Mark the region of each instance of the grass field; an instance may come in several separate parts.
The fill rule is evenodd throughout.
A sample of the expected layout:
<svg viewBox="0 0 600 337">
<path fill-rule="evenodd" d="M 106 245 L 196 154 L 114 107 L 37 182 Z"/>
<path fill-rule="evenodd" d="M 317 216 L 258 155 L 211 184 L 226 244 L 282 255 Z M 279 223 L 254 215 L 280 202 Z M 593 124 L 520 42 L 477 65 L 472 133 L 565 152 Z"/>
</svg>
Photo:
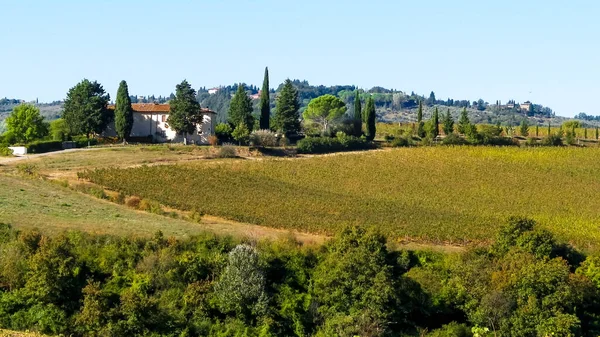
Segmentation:
<svg viewBox="0 0 600 337">
<path fill-rule="evenodd" d="M 534 218 L 561 238 L 587 250 L 597 250 L 600 246 L 600 214 L 598 204 L 598 192 L 600 188 L 600 148 L 544 148 L 434 147 L 430 148 L 412 148 L 288 160 L 240 160 L 118 169 L 104 169 L 88 174 L 92 181 L 130 195 L 139 195 L 179 209 L 197 209 L 206 213 L 239 221 L 275 227 L 330 234 L 346 224 L 374 225 L 393 238 L 433 242 L 465 243 L 475 241 L 487 242 L 509 215 L 524 215 Z"/>
</svg>

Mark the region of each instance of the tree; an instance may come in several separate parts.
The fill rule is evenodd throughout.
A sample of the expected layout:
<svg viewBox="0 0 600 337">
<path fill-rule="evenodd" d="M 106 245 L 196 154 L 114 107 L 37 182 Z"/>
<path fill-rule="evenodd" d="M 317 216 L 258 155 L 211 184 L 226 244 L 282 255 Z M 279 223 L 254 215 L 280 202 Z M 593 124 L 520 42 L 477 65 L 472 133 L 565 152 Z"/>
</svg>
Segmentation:
<svg viewBox="0 0 600 337">
<path fill-rule="evenodd" d="M 539 124 L 536 124 L 535 133 L 536 137 L 540 136 L 539 135 Z"/>
<path fill-rule="evenodd" d="M 600 135 L 599 132 L 599 128 L 600 127 L 596 126 L 595 131 L 595 139 L 598 140 Z"/>
<path fill-rule="evenodd" d="M 458 125 L 458 132 L 462 134 L 466 134 L 467 129 L 470 124 L 470 120 L 469 120 L 466 108 L 466 106 L 461 113 L 461 114 Z"/>
<path fill-rule="evenodd" d="M 445 135 L 449 135 L 449 134 L 453 133 L 454 129 L 454 121 L 451 115 L 450 110 L 449 108 L 443 122 L 443 130 Z"/>
<path fill-rule="evenodd" d="M 328 131 L 329 125 L 344 115 L 347 109 L 345 103 L 337 97 L 329 94 L 327 94 L 311 100 L 303 114 L 303 116 L 306 120 L 310 120 L 322 125 L 322 132 L 324 135 Z"/>
<path fill-rule="evenodd" d="M 133 125 L 133 110 L 131 104 L 131 100 L 129 95 L 127 82 L 123 80 L 120 83 L 118 88 L 116 101 L 115 108 L 115 129 L 117 134 L 123 141 L 130 136 Z"/>
<path fill-rule="evenodd" d="M 588 135 L 587 132 L 587 128 L 584 128 L 584 139 L 587 139 Z"/>
<path fill-rule="evenodd" d="M 299 133 L 300 129 L 300 120 L 298 96 L 298 92 L 289 79 L 287 78 L 277 99 L 274 119 L 274 123 L 277 130 L 282 132 L 287 135 Z"/>
<path fill-rule="evenodd" d="M 10 115 L 6 120 L 7 132 L 13 135 L 15 142 L 27 143 L 42 138 L 48 134 L 48 124 L 44 120 L 40 113 L 40 110 L 32 104 L 22 104 L 15 107 Z"/>
<path fill-rule="evenodd" d="M 238 126 L 243 123 L 248 130 L 252 130 L 254 125 L 254 118 L 252 115 L 253 109 L 251 100 L 248 96 L 242 84 L 239 84 L 237 90 L 237 91 L 231 101 L 229 111 L 229 120 L 230 124 Z"/>
<path fill-rule="evenodd" d="M 85 79 L 70 89 L 65 100 L 63 116 L 69 127 L 71 134 L 85 134 L 88 138 L 92 133 L 99 134 L 105 130 L 107 125 L 111 122 L 114 116 L 106 107 L 110 99 L 110 95 L 106 94 L 101 84 L 96 81 L 92 82 Z"/>
<path fill-rule="evenodd" d="M 433 114 L 431 124 L 432 132 L 431 134 L 432 138 L 436 138 L 439 134 L 439 112 L 437 107 L 436 107 Z"/>
<path fill-rule="evenodd" d="M 550 136 L 551 134 L 551 125 L 549 120 L 548 125 L 547 132 L 547 136 Z"/>
<path fill-rule="evenodd" d="M 520 132 L 521 136 L 526 137 L 529 135 L 529 127 L 528 123 L 526 119 L 523 119 L 520 125 Z"/>
<path fill-rule="evenodd" d="M 249 139 L 250 134 L 250 130 L 248 128 L 245 123 L 242 122 L 235 128 L 231 134 L 233 138 L 237 141 L 238 141 L 239 145 L 242 145 L 247 143 Z"/>
<path fill-rule="evenodd" d="M 184 143 L 187 144 L 187 135 L 195 132 L 198 124 L 202 122 L 202 115 L 200 110 L 200 106 L 196 99 L 196 92 L 186 80 L 184 80 L 176 86 L 175 98 L 170 101 L 170 113 L 167 122 L 178 134 L 182 134 Z"/>
<path fill-rule="evenodd" d="M 421 99 L 419 102 L 419 106 L 417 116 L 417 136 L 422 138 L 425 136 L 425 132 L 423 118 L 423 104 Z"/>
<path fill-rule="evenodd" d="M 70 138 L 69 127 L 64 119 L 61 118 L 50 122 L 50 134 L 53 140 L 60 141 L 64 141 Z"/>
<path fill-rule="evenodd" d="M 365 110 L 366 122 L 366 134 L 367 140 L 371 141 L 375 138 L 376 132 L 376 115 L 375 104 L 372 96 L 369 96 L 366 106 Z"/>
<path fill-rule="evenodd" d="M 357 89 L 355 93 L 354 106 L 353 128 L 354 137 L 355 136 L 360 137 L 362 134 L 362 106 L 360 98 L 360 95 L 358 90 Z"/>
<path fill-rule="evenodd" d="M 270 129 L 270 109 L 269 76 L 268 69 L 266 66 L 260 100 L 260 110 L 261 112 L 259 124 L 261 129 L 266 130 Z"/>
<path fill-rule="evenodd" d="M 430 106 L 435 105 L 436 103 L 436 97 L 434 92 L 432 91 L 430 94 L 429 99 L 428 97 L 427 104 Z"/>
</svg>

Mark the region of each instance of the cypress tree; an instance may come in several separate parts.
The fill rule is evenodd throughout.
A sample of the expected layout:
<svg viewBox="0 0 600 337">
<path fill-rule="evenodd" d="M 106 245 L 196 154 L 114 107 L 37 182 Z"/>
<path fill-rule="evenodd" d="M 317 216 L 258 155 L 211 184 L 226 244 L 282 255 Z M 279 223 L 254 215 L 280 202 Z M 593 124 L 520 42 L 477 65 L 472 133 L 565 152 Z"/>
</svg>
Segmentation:
<svg viewBox="0 0 600 337">
<path fill-rule="evenodd" d="M 596 126 L 595 131 L 595 136 L 596 140 L 598 140 L 600 135 L 599 132 L 599 128 L 600 127 Z"/>
<path fill-rule="evenodd" d="M 529 127 L 528 123 L 526 119 L 523 119 L 520 126 L 520 132 L 521 136 L 526 137 L 529 135 Z"/>
<path fill-rule="evenodd" d="M 282 132 L 287 135 L 296 134 L 300 131 L 300 117 L 299 110 L 300 106 L 298 100 L 298 92 L 289 79 L 286 79 L 283 87 L 277 98 L 276 105 L 276 110 L 274 116 L 274 123 L 277 130 Z"/>
<path fill-rule="evenodd" d="M 547 136 L 550 136 L 551 134 L 551 125 L 549 120 L 548 125 L 547 132 Z"/>
<path fill-rule="evenodd" d="M 268 67 L 266 67 L 264 77 L 260 100 L 260 110 L 261 112 L 259 126 L 260 124 L 260 129 L 266 130 L 270 128 L 270 106 L 269 83 L 269 78 Z"/>
<path fill-rule="evenodd" d="M 423 104 L 421 99 L 419 102 L 419 106 L 417 116 L 417 136 L 422 138 L 425 137 L 425 132 L 423 118 Z"/>
<path fill-rule="evenodd" d="M 443 122 L 443 130 L 445 135 L 449 135 L 449 134 L 453 133 L 454 129 L 454 121 L 450 113 L 450 109 L 449 108 Z"/>
<path fill-rule="evenodd" d="M 537 138 L 539 135 L 539 126 L 537 123 L 536 125 L 535 134 Z"/>
<path fill-rule="evenodd" d="M 126 138 L 130 136 L 133 124 L 133 111 L 126 81 L 122 80 L 120 83 L 117 93 L 115 109 L 115 129 L 118 136 L 120 138 L 125 142 Z"/>
<path fill-rule="evenodd" d="M 439 114 L 438 109 L 436 106 L 432 119 L 432 128 L 433 128 L 432 132 L 433 138 L 437 137 L 439 134 Z"/>
<path fill-rule="evenodd" d="M 587 129 L 588 128 L 584 128 L 584 139 L 587 139 L 588 138 Z"/>
<path fill-rule="evenodd" d="M 187 135 L 192 133 L 196 130 L 198 123 L 201 123 L 201 119 L 200 106 L 196 98 L 196 92 L 186 80 L 185 80 L 176 86 L 176 92 L 175 97 L 170 102 L 170 113 L 167 122 L 177 133 L 183 135 L 184 144 L 187 144 Z"/>
<path fill-rule="evenodd" d="M 360 98 L 359 92 L 357 89 L 355 93 L 354 108 L 353 129 L 354 136 L 359 137 L 361 136 L 362 132 L 362 106 Z"/>
<path fill-rule="evenodd" d="M 253 130 L 254 122 L 254 118 L 252 115 L 253 109 L 252 105 L 251 100 L 248 96 L 242 84 L 239 84 L 236 93 L 232 99 L 230 104 L 229 111 L 229 121 L 231 125 L 239 126 L 242 122 L 246 126 L 248 130 Z"/>
<path fill-rule="evenodd" d="M 365 112 L 366 120 L 366 127 L 367 135 L 366 133 L 367 140 L 371 141 L 375 138 L 376 130 L 376 113 L 375 106 L 373 98 L 370 95 L 367 101 Z"/>
<path fill-rule="evenodd" d="M 470 120 L 469 120 L 466 108 L 466 106 L 461 113 L 461 116 L 459 120 L 458 129 L 459 133 L 464 134 L 466 133 L 467 129 L 470 124 Z"/>
</svg>

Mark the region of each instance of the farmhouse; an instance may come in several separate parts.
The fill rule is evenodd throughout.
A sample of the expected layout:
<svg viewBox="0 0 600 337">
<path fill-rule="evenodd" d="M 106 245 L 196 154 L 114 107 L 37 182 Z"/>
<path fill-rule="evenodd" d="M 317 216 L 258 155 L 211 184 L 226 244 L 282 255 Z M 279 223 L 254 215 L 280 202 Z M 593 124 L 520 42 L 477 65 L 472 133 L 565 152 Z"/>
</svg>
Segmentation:
<svg viewBox="0 0 600 337">
<path fill-rule="evenodd" d="M 156 142 L 183 142 L 183 135 L 179 135 L 168 125 L 167 121 L 170 111 L 170 104 L 146 103 L 132 104 L 134 120 L 130 137 L 141 138 L 149 138 Z M 214 134 L 214 126 L 216 113 L 208 109 L 201 108 L 201 112 L 203 116 L 201 124 L 197 128 L 196 132 L 187 136 L 187 141 L 197 144 L 208 144 L 208 137 Z M 117 136 L 113 121 L 107 128 L 103 134 L 105 136 L 112 137 Z M 115 110 L 115 105 L 109 105 L 108 110 Z"/>
</svg>

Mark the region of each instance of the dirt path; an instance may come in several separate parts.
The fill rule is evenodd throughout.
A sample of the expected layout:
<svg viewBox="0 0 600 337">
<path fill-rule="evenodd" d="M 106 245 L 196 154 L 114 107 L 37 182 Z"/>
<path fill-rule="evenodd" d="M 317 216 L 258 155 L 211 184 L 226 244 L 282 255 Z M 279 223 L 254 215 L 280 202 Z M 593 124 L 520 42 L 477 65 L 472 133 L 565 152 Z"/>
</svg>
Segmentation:
<svg viewBox="0 0 600 337">
<path fill-rule="evenodd" d="M 50 156 L 59 155 L 72 152 L 90 151 L 106 149 L 102 147 L 93 147 L 91 148 L 79 148 L 62 150 L 37 154 L 29 154 L 21 156 L 7 157 L 0 157 L 0 165 L 7 164 L 24 160 L 34 159 L 36 158 Z"/>
</svg>

